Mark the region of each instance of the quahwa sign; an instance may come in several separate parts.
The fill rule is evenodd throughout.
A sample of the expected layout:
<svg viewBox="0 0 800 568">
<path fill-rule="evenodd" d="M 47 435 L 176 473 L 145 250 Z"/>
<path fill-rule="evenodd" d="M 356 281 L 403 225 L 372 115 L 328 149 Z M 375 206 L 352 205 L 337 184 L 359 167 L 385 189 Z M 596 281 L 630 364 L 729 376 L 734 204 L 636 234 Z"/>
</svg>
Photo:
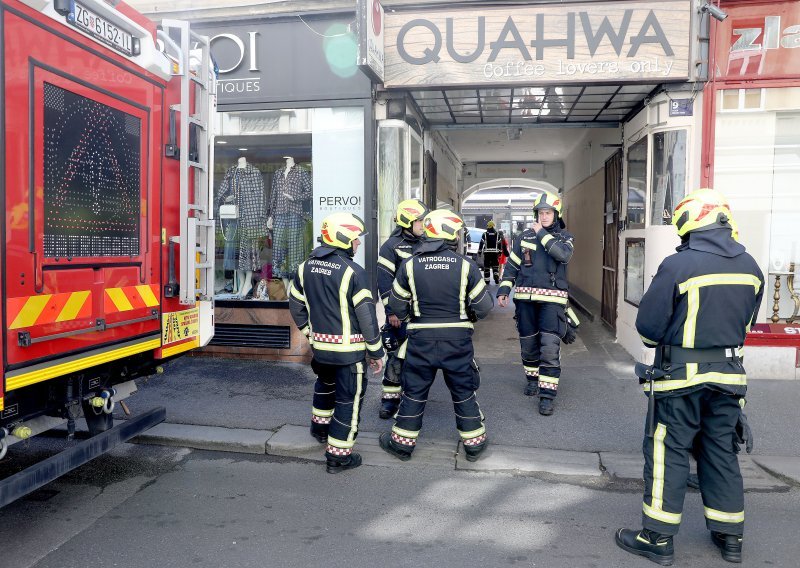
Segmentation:
<svg viewBox="0 0 800 568">
<path fill-rule="evenodd" d="M 663 0 L 659 2 L 629 2 L 544 5 L 519 7 L 510 14 L 508 8 L 464 8 L 445 11 L 395 12 L 385 14 L 385 52 L 384 85 L 388 87 L 449 87 L 488 84 L 542 84 L 555 83 L 675 81 L 689 79 L 692 12 L 690 0 Z"/>
</svg>

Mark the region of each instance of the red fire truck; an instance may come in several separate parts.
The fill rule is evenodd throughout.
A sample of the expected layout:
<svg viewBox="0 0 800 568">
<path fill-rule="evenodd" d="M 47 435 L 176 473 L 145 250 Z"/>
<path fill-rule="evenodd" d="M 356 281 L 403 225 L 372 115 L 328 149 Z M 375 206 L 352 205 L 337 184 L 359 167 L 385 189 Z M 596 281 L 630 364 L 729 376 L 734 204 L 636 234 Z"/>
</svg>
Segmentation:
<svg viewBox="0 0 800 568">
<path fill-rule="evenodd" d="M 121 2 L 113 0 L 0 0 L 0 194 L 4 209 L 0 255 L 2 290 L 2 376 L 0 380 L 0 459 L 13 444 L 66 421 L 68 436 L 74 435 L 76 419 L 84 417 L 91 437 L 42 462 L 0 482 L 0 507 L 165 419 L 163 407 L 112 424 L 113 406 L 135 390 L 133 379 L 155 373 L 162 361 L 207 343 L 213 334 L 213 285 L 214 223 L 211 202 L 212 125 L 215 105 L 215 76 L 207 39 L 192 32 L 186 22 L 171 20 L 156 24 Z"/>
</svg>

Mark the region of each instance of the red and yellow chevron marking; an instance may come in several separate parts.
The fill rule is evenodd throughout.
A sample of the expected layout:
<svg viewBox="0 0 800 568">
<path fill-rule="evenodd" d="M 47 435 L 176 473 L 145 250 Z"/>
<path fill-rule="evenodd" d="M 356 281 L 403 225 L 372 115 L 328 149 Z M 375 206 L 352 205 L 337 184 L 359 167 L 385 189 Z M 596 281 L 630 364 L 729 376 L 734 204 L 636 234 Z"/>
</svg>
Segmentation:
<svg viewBox="0 0 800 568">
<path fill-rule="evenodd" d="M 133 310 L 157 306 L 159 305 L 158 294 L 158 285 L 139 285 L 117 288 L 106 288 L 104 298 L 104 308 L 106 314 Z"/>
<path fill-rule="evenodd" d="M 9 329 L 16 329 L 51 323 L 68 321 L 90 317 L 92 308 L 91 291 L 78 291 L 69 293 L 53 294 L 44 294 L 33 296 L 9 298 L 7 302 Z"/>
</svg>

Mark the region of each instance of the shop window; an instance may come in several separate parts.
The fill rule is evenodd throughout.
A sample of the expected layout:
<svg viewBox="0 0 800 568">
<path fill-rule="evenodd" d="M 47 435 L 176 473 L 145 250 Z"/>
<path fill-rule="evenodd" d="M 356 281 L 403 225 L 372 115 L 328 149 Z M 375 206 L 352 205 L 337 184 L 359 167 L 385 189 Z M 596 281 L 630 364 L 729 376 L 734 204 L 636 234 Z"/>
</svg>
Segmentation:
<svg viewBox="0 0 800 568">
<path fill-rule="evenodd" d="M 394 219 L 397 205 L 402 200 L 413 198 L 423 200 L 423 151 L 422 138 L 403 120 L 386 120 L 379 123 L 378 132 L 378 233 L 379 243 L 384 242 L 396 227 Z"/>
<path fill-rule="evenodd" d="M 685 195 L 686 190 L 687 146 L 687 129 L 657 132 L 653 134 L 653 148 L 651 186 L 651 225 L 667 225 L 671 223 L 672 212 L 676 206 Z"/>
<path fill-rule="evenodd" d="M 755 88 L 757 89 L 739 89 L 725 90 L 720 92 L 720 111 L 755 111 L 762 110 L 764 106 L 767 89 Z"/>
<path fill-rule="evenodd" d="M 795 305 L 787 281 L 790 274 L 800 275 L 800 232 L 797 228 L 800 220 L 800 100 L 798 88 L 764 89 L 764 108 L 757 112 L 719 112 L 716 118 L 714 186 L 730 200 L 734 217 L 738 225 L 740 240 L 755 257 L 767 277 L 766 290 L 774 301 L 763 301 L 761 319 L 771 320 L 775 314 L 780 321 L 793 314 Z M 779 280 L 776 295 L 775 280 Z M 723 100 L 728 91 L 722 91 Z"/>
<path fill-rule="evenodd" d="M 217 219 L 215 292 L 217 300 L 258 300 L 287 301 L 288 284 L 316 244 L 315 234 L 323 217 L 335 211 L 352 211 L 363 218 L 363 108 L 327 108 L 219 113 L 214 161 L 215 211 Z"/>
<path fill-rule="evenodd" d="M 645 248 L 645 239 L 625 239 L 625 281 L 624 298 L 626 302 L 638 307 L 641 299 L 644 293 Z"/>
<path fill-rule="evenodd" d="M 628 188 L 626 209 L 627 229 L 641 229 L 645 227 L 645 201 L 646 195 L 648 139 L 644 137 L 629 148 L 627 160 L 627 184 Z"/>
</svg>

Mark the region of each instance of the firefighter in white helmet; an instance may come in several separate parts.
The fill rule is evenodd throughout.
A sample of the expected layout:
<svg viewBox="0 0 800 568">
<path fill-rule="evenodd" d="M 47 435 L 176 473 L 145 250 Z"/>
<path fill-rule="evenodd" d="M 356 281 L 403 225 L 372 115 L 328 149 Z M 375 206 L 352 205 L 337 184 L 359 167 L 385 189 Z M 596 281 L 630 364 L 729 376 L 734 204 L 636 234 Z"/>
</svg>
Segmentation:
<svg viewBox="0 0 800 568">
<path fill-rule="evenodd" d="M 353 259 L 365 230 L 364 221 L 350 213 L 335 213 L 325 218 L 321 226 L 320 244 L 299 267 L 290 289 L 290 311 L 297 326 L 310 340 L 313 353 L 312 367 L 317 376 L 314 390 L 311 425 L 311 434 L 321 443 L 326 443 L 327 473 L 338 473 L 361 465 L 361 456 L 353 452 L 367 380 L 366 369 L 368 364 L 377 375 L 382 369 L 383 351 L 368 274 Z"/>
<path fill-rule="evenodd" d="M 463 223 L 459 216 L 448 210 L 433 210 L 423 220 L 425 235 L 411 258 L 404 261 L 398 269 L 389 303 L 392 312 L 408 322 L 408 337 L 402 373 L 402 397 L 392 430 L 380 435 L 379 442 L 384 450 L 402 460 L 410 459 L 420 432 L 428 394 L 438 370 L 442 370 L 445 382 L 450 391 L 456 417 L 456 425 L 468 460 L 476 460 L 486 446 L 487 440 L 483 416 L 476 399 L 480 376 L 474 357 L 472 340 L 473 322 L 485 317 L 494 305 L 476 263 L 455 252 Z"/>
<path fill-rule="evenodd" d="M 417 199 L 408 199 L 399 203 L 395 216 L 396 228 L 379 250 L 377 285 L 386 316 L 386 323 L 381 330 L 384 347 L 388 354 L 382 385 L 382 396 L 379 417 L 383 419 L 390 419 L 395 413 L 400 403 L 401 392 L 400 377 L 402 366 L 402 359 L 398 357 L 398 351 L 406 339 L 406 326 L 392 311 L 388 304 L 393 282 L 398 268 L 405 259 L 410 258 L 423 233 L 422 219 L 429 211 L 427 207 Z"/>
<path fill-rule="evenodd" d="M 672 221 L 682 241 L 676 253 L 664 259 L 639 305 L 636 327 L 645 346 L 655 348 L 654 365 L 636 364 L 636 373 L 649 396 L 648 418 L 643 448 L 645 460 L 644 475 L 645 486 L 641 530 L 619 529 L 614 537 L 621 548 L 665 566 L 673 564 L 673 537 L 679 530 L 690 465 L 689 453 L 695 454 L 707 528 L 725 560 L 741 563 L 744 520 L 743 482 L 737 458 L 740 443 L 746 444 L 748 453 L 752 448 L 752 434 L 742 411 L 747 385 L 741 354 L 744 337 L 758 314 L 765 281 L 757 263 L 736 240 L 736 228 L 728 203 L 719 192 L 703 188 L 688 195 L 674 210 Z"/>
<path fill-rule="evenodd" d="M 562 204 L 559 195 L 544 191 L 534 202 L 535 221 L 531 229 L 524 231 L 517 240 L 510 255 L 497 293 L 499 306 L 504 307 L 508 304 L 510 292 L 514 289 L 515 318 L 520 338 L 522 362 L 527 381 L 525 394 L 529 396 L 539 395 L 539 414 L 551 415 L 554 409 L 553 402 L 558 391 L 561 372 L 560 361 L 560 346 L 562 339 L 569 341 L 575 337 L 569 335 L 574 323 L 568 320 L 568 296 L 567 265 L 573 255 L 573 237 L 566 229 L 561 217 Z"/>
</svg>

